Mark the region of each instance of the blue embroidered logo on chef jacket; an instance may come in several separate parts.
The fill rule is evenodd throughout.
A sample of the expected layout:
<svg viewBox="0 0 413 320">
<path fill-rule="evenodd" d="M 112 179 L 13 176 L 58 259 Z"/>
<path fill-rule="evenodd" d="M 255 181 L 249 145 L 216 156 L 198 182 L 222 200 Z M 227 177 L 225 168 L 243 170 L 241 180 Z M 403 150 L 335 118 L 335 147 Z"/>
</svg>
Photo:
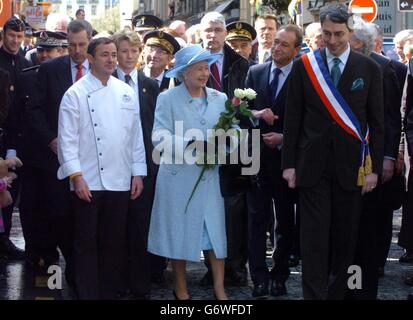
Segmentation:
<svg viewBox="0 0 413 320">
<path fill-rule="evenodd" d="M 125 103 L 131 102 L 132 98 L 132 97 L 126 94 L 124 94 L 122 100 L 123 98 L 123 102 L 127 102 Z"/>
</svg>

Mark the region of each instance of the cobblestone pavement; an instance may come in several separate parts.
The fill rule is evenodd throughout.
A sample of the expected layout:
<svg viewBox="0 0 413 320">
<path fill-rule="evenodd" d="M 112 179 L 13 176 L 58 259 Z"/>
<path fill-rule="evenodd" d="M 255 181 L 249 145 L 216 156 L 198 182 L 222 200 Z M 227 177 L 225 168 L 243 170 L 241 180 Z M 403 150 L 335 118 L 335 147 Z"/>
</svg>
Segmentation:
<svg viewBox="0 0 413 320">
<path fill-rule="evenodd" d="M 25 266 L 24 262 L 6 262 L 0 260 L 0 300 L 16 300 L 23 299 L 27 300 L 54 299 L 63 299 L 67 300 L 72 299 L 71 294 L 64 282 L 62 291 L 57 290 L 53 291 L 45 288 L 45 284 L 46 278 L 34 277 L 31 270 Z M 398 258 L 403 254 L 403 250 L 397 245 L 397 236 L 400 228 L 401 218 L 401 214 L 398 210 L 394 215 L 393 234 L 393 239 L 387 263 L 385 269 L 385 276 L 380 279 L 379 296 L 379 300 L 405 300 L 408 294 L 412 289 L 403 283 L 404 276 L 409 273 L 413 274 L 413 265 L 403 265 L 398 262 Z M 198 283 L 206 271 L 203 261 L 198 263 L 188 263 L 187 270 L 187 277 L 189 290 L 193 299 L 200 300 L 208 300 L 213 299 L 213 292 L 212 287 L 201 287 Z M 274 298 L 269 296 L 268 300 L 298 300 L 302 299 L 301 281 L 301 267 L 291 268 L 291 275 L 287 282 L 287 286 L 288 294 L 282 297 Z M 173 299 L 172 290 L 172 275 L 170 265 L 166 272 L 166 283 L 162 285 L 154 285 L 151 298 L 155 300 L 168 300 Z M 244 287 L 227 287 L 227 293 L 230 299 L 235 300 L 247 300 L 251 299 L 251 280 L 249 280 L 249 285 Z M 23 249 L 24 243 L 17 214 L 15 214 L 14 221 L 14 227 L 12 237 L 13 242 Z M 271 259 L 267 258 L 268 264 L 271 264 Z"/>
</svg>

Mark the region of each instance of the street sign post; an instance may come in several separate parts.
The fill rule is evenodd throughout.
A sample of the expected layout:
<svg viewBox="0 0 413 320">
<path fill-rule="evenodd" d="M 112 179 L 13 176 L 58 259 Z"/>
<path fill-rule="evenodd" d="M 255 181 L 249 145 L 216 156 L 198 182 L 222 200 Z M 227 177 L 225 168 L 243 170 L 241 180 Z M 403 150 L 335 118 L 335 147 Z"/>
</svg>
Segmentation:
<svg viewBox="0 0 413 320">
<path fill-rule="evenodd" d="M 352 0 L 349 5 L 349 10 L 353 13 L 361 16 L 365 21 L 369 22 L 373 22 L 377 16 L 378 9 L 377 4 L 375 0 Z"/>
<path fill-rule="evenodd" d="M 413 12 L 413 0 L 398 0 L 398 10 L 402 12 Z"/>
</svg>

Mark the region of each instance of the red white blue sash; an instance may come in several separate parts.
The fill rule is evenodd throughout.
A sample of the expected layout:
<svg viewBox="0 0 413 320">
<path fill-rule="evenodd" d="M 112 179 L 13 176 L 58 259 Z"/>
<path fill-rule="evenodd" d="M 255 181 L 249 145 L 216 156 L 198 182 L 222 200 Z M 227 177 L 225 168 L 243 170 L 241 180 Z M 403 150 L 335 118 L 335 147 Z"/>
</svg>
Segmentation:
<svg viewBox="0 0 413 320">
<path fill-rule="evenodd" d="M 319 49 L 302 56 L 302 61 L 315 90 L 331 116 L 338 125 L 349 134 L 361 142 L 361 149 L 360 166 L 358 180 L 358 185 L 363 185 L 365 175 L 372 173 L 372 167 L 369 149 L 369 129 L 367 125 L 366 135 L 362 134 L 360 123 L 348 104 L 333 83 L 328 69 L 323 60 Z"/>
</svg>

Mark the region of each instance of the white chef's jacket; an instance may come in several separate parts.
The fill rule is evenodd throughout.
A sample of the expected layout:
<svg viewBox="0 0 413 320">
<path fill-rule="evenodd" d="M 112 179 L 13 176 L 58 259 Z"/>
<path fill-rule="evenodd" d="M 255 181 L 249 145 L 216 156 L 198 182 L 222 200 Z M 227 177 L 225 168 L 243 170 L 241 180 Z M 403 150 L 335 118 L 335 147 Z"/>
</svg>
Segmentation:
<svg viewBox="0 0 413 320">
<path fill-rule="evenodd" d="M 91 191 L 130 191 L 131 176 L 146 176 L 147 172 L 143 139 L 137 100 L 134 90 L 127 84 L 111 76 L 105 87 L 91 72 L 70 87 L 64 95 L 59 109 L 58 138 L 58 157 L 60 164 L 57 175 L 59 179 L 63 179 L 77 172 L 81 172 Z"/>
</svg>

